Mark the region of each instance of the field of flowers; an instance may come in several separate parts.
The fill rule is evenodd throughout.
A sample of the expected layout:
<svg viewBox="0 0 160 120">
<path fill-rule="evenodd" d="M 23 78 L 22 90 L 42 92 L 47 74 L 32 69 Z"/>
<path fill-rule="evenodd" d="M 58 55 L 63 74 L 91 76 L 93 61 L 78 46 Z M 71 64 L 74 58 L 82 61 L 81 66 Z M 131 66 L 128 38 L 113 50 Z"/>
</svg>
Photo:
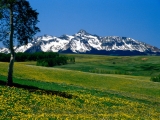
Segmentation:
<svg viewBox="0 0 160 120">
<path fill-rule="evenodd" d="M 111 95 L 100 91 L 96 91 L 98 92 L 93 94 L 93 93 L 88 90 L 79 89 L 78 91 L 71 90 L 65 91 L 68 93 L 73 96 L 69 98 L 62 96 L 46 92 L 45 90 L 25 90 L 27 89 L 13 87 L 11 88 L 4 86 L 0 86 L 0 119 L 5 119 L 3 120 L 10 119 L 50 119 L 48 118 L 57 119 L 93 119 L 91 120 L 98 119 L 143 119 L 148 120 L 153 119 L 157 120 L 160 119 L 160 110 L 159 106 L 152 104 L 143 103 L 142 101 L 133 100 L 126 98 L 119 97 L 115 95 Z"/>
<path fill-rule="evenodd" d="M 138 120 L 136 119 L 149 120 L 160 120 L 160 83 L 150 81 L 150 77 L 146 76 L 118 75 L 120 74 L 107 74 L 93 73 L 85 72 L 86 69 L 92 69 L 93 66 L 98 67 L 100 66 L 104 68 L 104 64 L 95 62 L 104 59 L 107 61 L 109 59 L 114 59 L 114 57 L 92 56 L 87 57 L 83 56 L 77 56 L 82 59 L 77 60 L 77 63 L 65 66 L 56 67 L 57 68 L 51 68 L 35 66 L 36 62 L 23 62 L 15 63 L 14 70 L 14 87 L 9 87 L 5 86 L 6 77 L 7 75 L 8 63 L 0 62 L 0 120 L 21 119 L 53 119 L 57 120 L 62 119 L 77 120 L 85 119 L 92 120 L 125 119 Z M 156 65 L 160 62 L 158 57 L 153 57 L 153 61 Z M 142 60 L 138 57 L 134 57 L 136 62 L 136 59 Z M 121 60 L 116 60 L 116 65 Z M 129 59 L 128 57 L 125 59 Z"/>
</svg>

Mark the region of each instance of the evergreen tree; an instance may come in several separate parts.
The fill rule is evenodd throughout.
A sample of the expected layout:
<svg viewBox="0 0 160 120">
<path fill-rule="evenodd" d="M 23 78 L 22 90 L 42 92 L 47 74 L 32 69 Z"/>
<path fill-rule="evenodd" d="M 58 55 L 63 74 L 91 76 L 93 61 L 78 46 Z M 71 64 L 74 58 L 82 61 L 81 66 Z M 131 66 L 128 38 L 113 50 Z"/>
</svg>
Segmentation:
<svg viewBox="0 0 160 120">
<path fill-rule="evenodd" d="M 12 78 L 14 62 L 15 58 L 14 45 L 14 41 L 15 39 L 18 43 L 18 45 L 26 45 L 30 39 L 31 41 L 33 36 L 34 35 L 41 30 L 39 30 L 38 26 L 37 28 L 36 25 L 38 22 L 38 14 L 35 9 L 34 11 L 31 7 L 28 1 L 24 0 L 0 0 L 0 40 L 3 41 L 4 45 L 8 47 L 10 51 L 11 54 L 9 67 L 8 70 L 7 86 L 12 86 L 13 82 Z"/>
</svg>

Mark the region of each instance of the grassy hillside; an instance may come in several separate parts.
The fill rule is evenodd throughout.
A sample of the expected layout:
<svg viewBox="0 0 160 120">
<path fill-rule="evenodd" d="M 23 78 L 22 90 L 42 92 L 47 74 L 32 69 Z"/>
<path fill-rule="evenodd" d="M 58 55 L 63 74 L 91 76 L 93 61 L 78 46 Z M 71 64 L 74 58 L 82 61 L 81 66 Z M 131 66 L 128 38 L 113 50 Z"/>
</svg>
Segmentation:
<svg viewBox="0 0 160 120">
<path fill-rule="evenodd" d="M 124 74 L 138 76 L 152 76 L 160 74 L 160 60 L 159 62 L 160 57 L 158 56 L 112 56 L 94 55 L 84 55 L 78 54 L 76 55 L 67 55 L 70 56 L 75 56 L 76 58 L 76 65 L 71 65 L 59 66 L 59 68 L 63 68 L 67 69 L 83 71 L 88 72 L 110 74 Z"/>
<path fill-rule="evenodd" d="M 14 72 L 14 81 L 16 84 L 11 88 L 5 86 L 5 82 L 7 74 L 8 63 L 0 62 L 0 119 L 27 118 L 37 118 L 42 119 L 46 118 L 65 119 L 69 118 L 70 119 L 160 119 L 160 83 L 150 81 L 150 75 L 146 73 L 149 73 L 152 75 L 159 74 L 159 63 L 160 65 L 159 57 L 153 56 L 120 57 L 114 56 L 83 55 L 74 55 L 76 58 L 76 63 L 52 68 L 43 67 L 35 66 L 36 62 L 27 62 L 15 63 Z M 126 72 L 122 73 L 124 70 L 132 72 L 132 74 L 124 75 Z M 152 74 L 148 66 L 146 69 L 147 63 L 149 67 L 150 66 L 157 66 L 152 68 Z M 106 74 L 106 71 L 110 71 L 110 74 Z M 119 73 L 113 74 L 115 71 L 119 71 Z"/>
</svg>

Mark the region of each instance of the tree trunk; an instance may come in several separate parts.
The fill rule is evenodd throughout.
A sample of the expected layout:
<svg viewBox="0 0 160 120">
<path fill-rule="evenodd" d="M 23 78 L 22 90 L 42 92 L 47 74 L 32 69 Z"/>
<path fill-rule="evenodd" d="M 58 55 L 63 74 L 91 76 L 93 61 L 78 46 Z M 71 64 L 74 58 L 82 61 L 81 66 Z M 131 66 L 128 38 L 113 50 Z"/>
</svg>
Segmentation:
<svg viewBox="0 0 160 120">
<path fill-rule="evenodd" d="M 8 72 L 7 84 L 8 86 L 12 86 L 13 85 L 13 81 L 12 77 L 13 73 L 13 68 L 14 64 L 15 56 L 13 45 L 13 34 L 14 30 L 13 21 L 13 8 L 11 3 L 10 6 L 10 32 L 9 41 L 9 45 L 11 56 L 9 65 Z"/>
<path fill-rule="evenodd" d="M 9 62 L 8 72 L 7 85 L 8 86 L 12 86 L 13 85 L 13 81 L 12 77 L 13 73 L 13 68 L 14 64 L 15 54 L 11 54 L 10 63 Z"/>
</svg>

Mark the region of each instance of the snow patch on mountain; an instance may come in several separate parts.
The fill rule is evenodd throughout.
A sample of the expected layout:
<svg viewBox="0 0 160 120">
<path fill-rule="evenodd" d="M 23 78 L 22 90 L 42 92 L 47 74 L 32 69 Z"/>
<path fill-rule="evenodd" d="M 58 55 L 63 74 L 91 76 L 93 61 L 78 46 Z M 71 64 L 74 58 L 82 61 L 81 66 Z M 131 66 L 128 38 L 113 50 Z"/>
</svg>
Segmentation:
<svg viewBox="0 0 160 120">
<path fill-rule="evenodd" d="M 63 35 L 59 37 L 58 37 L 47 35 L 35 37 L 32 41 L 33 42 L 29 42 L 28 45 L 18 46 L 20 47 L 15 47 L 15 52 L 37 52 L 41 51 L 48 52 L 46 51 L 59 52 L 64 52 L 68 50 L 72 51 L 74 53 L 86 53 L 94 50 L 95 51 L 118 51 L 116 50 L 125 51 L 130 51 L 147 52 L 145 53 L 150 52 L 155 53 L 160 52 L 160 49 L 142 42 L 140 42 L 131 38 L 115 36 L 109 36 L 103 37 L 96 35 L 89 34 L 89 33 L 84 30 L 80 30 L 80 31 L 76 33 L 73 35 Z M 9 50 L 6 48 L 0 48 L 0 52 L 3 53 L 9 53 Z"/>
</svg>

